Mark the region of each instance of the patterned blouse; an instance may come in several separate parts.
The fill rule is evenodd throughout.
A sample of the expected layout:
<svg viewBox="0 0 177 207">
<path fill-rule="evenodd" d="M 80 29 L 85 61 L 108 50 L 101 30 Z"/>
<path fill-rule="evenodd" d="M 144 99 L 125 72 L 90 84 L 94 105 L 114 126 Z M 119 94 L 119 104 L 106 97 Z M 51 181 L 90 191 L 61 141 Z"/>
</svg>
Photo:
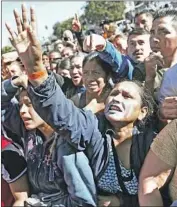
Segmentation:
<svg viewBox="0 0 177 207">
<path fill-rule="evenodd" d="M 112 145 L 113 144 L 109 143 L 111 147 L 110 148 L 110 155 L 108 164 L 107 168 L 101 177 L 98 182 L 98 186 L 100 190 L 114 194 L 119 193 L 117 192 L 122 192 L 122 190 L 118 180 L 118 178 L 116 170 L 116 166 L 114 158 L 113 150 Z M 130 195 L 134 195 L 138 193 L 138 181 L 134 172 L 133 173 L 131 169 L 126 169 L 122 164 L 120 160 L 119 160 L 121 171 L 121 175 L 126 178 L 130 177 L 132 173 L 132 179 L 128 181 L 124 181 L 124 184 L 127 190 Z"/>
</svg>

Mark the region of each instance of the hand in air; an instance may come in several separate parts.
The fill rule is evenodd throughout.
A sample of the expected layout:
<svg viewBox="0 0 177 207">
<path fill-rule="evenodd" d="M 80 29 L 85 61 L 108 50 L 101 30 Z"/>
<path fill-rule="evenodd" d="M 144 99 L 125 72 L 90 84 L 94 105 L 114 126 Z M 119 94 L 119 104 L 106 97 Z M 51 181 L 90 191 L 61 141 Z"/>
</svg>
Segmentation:
<svg viewBox="0 0 177 207">
<path fill-rule="evenodd" d="M 166 97 L 161 106 L 160 105 L 160 109 L 159 114 L 161 119 L 170 120 L 177 119 L 177 97 L 173 96 L 175 97 Z"/>
<path fill-rule="evenodd" d="M 155 78 L 157 70 L 160 68 L 162 68 L 160 69 L 164 68 L 164 61 L 162 55 L 159 53 L 151 53 L 145 60 L 145 61 L 146 77 L 151 79 L 154 78 Z"/>
<path fill-rule="evenodd" d="M 75 16 L 72 22 L 72 30 L 75 32 L 80 32 L 81 31 L 81 27 L 82 27 L 78 17 L 76 13 Z"/>
<path fill-rule="evenodd" d="M 19 33 L 14 32 L 7 22 L 6 25 L 7 29 L 11 36 L 9 39 L 10 39 L 11 43 L 15 48 L 16 49 L 21 60 L 24 65 L 27 72 L 28 73 L 32 73 L 38 71 L 38 68 L 42 67 L 42 52 L 40 44 L 36 34 L 36 20 L 34 8 L 30 7 L 30 14 L 31 18 L 29 23 L 27 17 L 27 10 L 25 6 L 26 5 L 22 5 L 22 20 L 21 18 L 17 11 L 18 10 L 14 10 L 14 15 L 17 27 L 17 32 Z"/>
<path fill-rule="evenodd" d="M 88 52 L 95 51 L 95 50 L 100 51 L 104 50 L 104 49 L 106 45 L 106 40 L 101 36 L 96 34 L 92 34 L 90 35 L 85 37 L 83 44 L 83 47 L 84 51 Z"/>
</svg>

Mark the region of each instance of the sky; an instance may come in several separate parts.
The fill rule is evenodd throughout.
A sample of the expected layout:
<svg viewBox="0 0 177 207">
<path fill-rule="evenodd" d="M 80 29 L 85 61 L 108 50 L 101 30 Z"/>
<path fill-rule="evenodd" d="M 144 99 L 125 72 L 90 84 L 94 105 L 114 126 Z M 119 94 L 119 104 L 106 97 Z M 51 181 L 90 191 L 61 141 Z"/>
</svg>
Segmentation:
<svg viewBox="0 0 177 207">
<path fill-rule="evenodd" d="M 65 20 L 71 17 L 76 13 L 79 15 L 81 15 L 83 11 L 81 8 L 85 5 L 85 1 L 31 1 L 8 1 L 4 2 L 4 0 L 1 4 L 2 14 L 1 18 L 2 22 L 1 29 L 2 27 L 2 47 L 7 45 L 11 45 L 8 39 L 9 35 L 5 26 L 5 22 L 7 22 L 11 25 L 13 29 L 16 29 L 16 25 L 15 20 L 13 14 L 13 9 L 17 8 L 16 9 L 21 13 L 21 3 L 25 3 L 28 9 L 30 6 L 34 6 L 37 16 L 37 21 L 38 33 L 40 40 L 44 40 L 45 37 L 45 39 L 53 33 L 53 29 L 52 28 L 55 23 L 58 22 Z M 45 29 L 45 26 L 49 27 L 47 28 L 49 29 Z"/>
</svg>

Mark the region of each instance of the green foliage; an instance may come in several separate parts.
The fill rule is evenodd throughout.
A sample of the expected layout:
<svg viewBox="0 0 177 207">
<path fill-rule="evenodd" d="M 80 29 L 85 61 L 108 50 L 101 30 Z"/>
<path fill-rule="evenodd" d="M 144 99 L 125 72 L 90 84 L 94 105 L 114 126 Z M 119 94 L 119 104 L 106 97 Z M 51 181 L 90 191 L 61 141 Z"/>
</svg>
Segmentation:
<svg viewBox="0 0 177 207">
<path fill-rule="evenodd" d="M 87 1 L 86 4 L 84 14 L 86 15 L 84 15 L 88 22 L 94 24 L 92 23 L 99 24 L 100 24 L 101 21 L 107 19 L 113 21 L 117 21 L 123 18 L 123 14 L 125 7 L 124 2 L 122 1 Z"/>
<path fill-rule="evenodd" d="M 125 7 L 124 2 L 122 1 L 88 1 L 84 7 L 83 6 L 84 13 L 79 18 L 81 23 L 83 23 L 86 19 L 86 22 L 90 24 L 94 24 L 99 25 L 101 22 L 102 21 L 107 19 L 111 21 L 117 21 L 122 19 Z M 61 38 L 64 31 L 68 29 L 71 30 L 73 17 L 70 18 L 62 22 L 57 22 L 53 27 L 53 31 L 54 29 L 53 35 L 58 36 L 56 37 Z M 84 27 L 84 24 L 82 24 L 82 27 Z"/>
<path fill-rule="evenodd" d="M 61 38 L 64 31 L 67 30 L 71 30 L 72 24 L 72 22 L 73 18 L 70 18 L 66 20 L 60 23 L 61 22 L 57 22 L 53 27 L 53 31 L 54 29 L 53 35 L 58 36 L 56 37 Z"/>
<path fill-rule="evenodd" d="M 1 50 L 1 54 L 3 54 L 14 51 L 14 49 L 10 46 L 4 46 Z"/>
</svg>

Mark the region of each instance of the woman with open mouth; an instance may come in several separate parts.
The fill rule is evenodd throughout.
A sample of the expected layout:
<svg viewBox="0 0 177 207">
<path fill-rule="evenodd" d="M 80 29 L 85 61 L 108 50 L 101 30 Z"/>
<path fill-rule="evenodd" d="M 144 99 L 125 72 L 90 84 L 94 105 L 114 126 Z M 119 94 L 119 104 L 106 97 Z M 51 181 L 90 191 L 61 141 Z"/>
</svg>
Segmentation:
<svg viewBox="0 0 177 207">
<path fill-rule="evenodd" d="M 57 85 L 53 74 L 46 71 L 42 63 L 42 53 L 39 42 L 34 32 L 33 28 L 27 27 L 16 37 L 11 29 L 7 24 L 7 29 L 11 35 L 13 45 L 17 50 L 27 72 L 29 83 L 27 90 L 32 104 L 34 108 L 41 118 L 53 128 L 58 134 L 58 140 L 64 140 L 69 143 L 75 148 L 76 152 L 84 152 L 88 159 L 92 170 L 96 185 L 98 194 L 98 206 L 104 206 L 107 204 L 111 206 L 129 205 L 134 206 L 138 206 L 138 182 L 140 170 L 151 143 L 156 134 L 153 130 L 153 121 L 150 119 L 154 110 L 152 96 L 138 83 L 130 81 L 123 81 L 116 84 L 106 100 L 104 114 L 103 118 L 99 120 L 104 122 L 104 128 L 100 130 L 98 120 L 94 114 L 92 112 L 77 108 L 72 102 L 65 97 L 59 85 Z M 19 48 L 18 39 L 22 32 L 26 33 L 25 40 L 20 43 L 24 46 Z M 90 81 L 88 84 L 89 90 L 96 91 L 96 83 Z M 29 62 L 26 57 L 31 57 Z M 34 10 L 31 11 L 33 16 Z M 31 44 L 24 44 L 27 42 Z M 26 48 L 24 52 L 24 47 Z"/>
</svg>

